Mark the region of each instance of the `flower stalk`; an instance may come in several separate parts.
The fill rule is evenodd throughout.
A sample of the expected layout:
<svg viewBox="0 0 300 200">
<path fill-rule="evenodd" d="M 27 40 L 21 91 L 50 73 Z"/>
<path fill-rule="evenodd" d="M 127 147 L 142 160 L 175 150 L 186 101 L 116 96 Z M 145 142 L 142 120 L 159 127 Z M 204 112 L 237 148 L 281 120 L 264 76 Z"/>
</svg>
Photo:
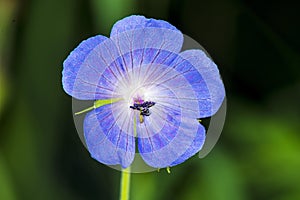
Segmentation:
<svg viewBox="0 0 300 200">
<path fill-rule="evenodd" d="M 130 190 L 130 179 L 131 175 L 130 171 L 130 167 L 127 168 L 122 170 L 121 176 L 120 189 L 120 200 L 129 200 Z"/>
</svg>

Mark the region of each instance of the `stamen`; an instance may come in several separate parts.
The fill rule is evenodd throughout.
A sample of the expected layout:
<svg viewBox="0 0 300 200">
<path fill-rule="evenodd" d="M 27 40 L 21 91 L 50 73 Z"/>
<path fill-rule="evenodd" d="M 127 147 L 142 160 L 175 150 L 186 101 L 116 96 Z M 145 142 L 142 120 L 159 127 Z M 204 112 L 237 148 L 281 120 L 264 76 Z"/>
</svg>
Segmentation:
<svg viewBox="0 0 300 200">
<path fill-rule="evenodd" d="M 150 112 L 149 108 L 155 105 L 155 102 L 149 101 L 144 101 L 139 99 L 139 100 L 134 102 L 133 106 L 130 106 L 131 109 L 140 111 L 140 123 L 143 123 L 144 121 L 144 116 L 150 116 L 151 113 Z"/>
</svg>

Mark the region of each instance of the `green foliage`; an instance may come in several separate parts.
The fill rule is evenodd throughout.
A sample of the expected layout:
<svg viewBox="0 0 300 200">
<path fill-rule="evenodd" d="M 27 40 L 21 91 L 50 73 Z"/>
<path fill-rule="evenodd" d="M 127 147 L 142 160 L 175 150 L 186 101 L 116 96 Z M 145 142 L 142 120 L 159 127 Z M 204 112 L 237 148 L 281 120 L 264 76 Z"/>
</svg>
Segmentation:
<svg viewBox="0 0 300 200">
<path fill-rule="evenodd" d="M 0 199 L 11 200 L 15 200 L 16 198 L 14 189 L 10 175 L 12 174 L 10 172 L 6 165 L 6 163 L 3 158 L 1 154 L 0 155 Z"/>
<path fill-rule="evenodd" d="M 0 67 L 0 117 L 2 113 L 2 110 L 5 104 L 4 104 L 6 100 L 7 96 L 7 91 L 8 87 L 7 85 L 7 81 L 4 75 L 4 72 L 2 72 L 3 70 L 2 71 Z"/>
<path fill-rule="evenodd" d="M 91 2 L 92 6 L 92 10 L 94 18 L 96 24 L 95 25 L 96 29 L 100 31 L 101 29 L 101 33 L 109 34 L 112 26 L 116 21 L 124 17 L 135 13 L 134 11 L 136 6 L 136 4 L 135 0 L 101 0 L 103 1 L 96 0 L 92 0 Z"/>
</svg>

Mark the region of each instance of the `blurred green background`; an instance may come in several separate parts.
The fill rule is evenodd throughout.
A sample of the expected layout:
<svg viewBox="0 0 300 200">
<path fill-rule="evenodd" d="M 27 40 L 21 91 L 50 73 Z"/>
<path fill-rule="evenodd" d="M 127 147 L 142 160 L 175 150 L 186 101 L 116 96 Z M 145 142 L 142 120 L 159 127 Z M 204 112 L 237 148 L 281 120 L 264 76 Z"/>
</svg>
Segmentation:
<svg viewBox="0 0 300 200">
<path fill-rule="evenodd" d="M 149 17 L 167 20 L 204 46 L 218 65 L 227 90 L 228 107 L 225 127 L 220 139 L 213 151 L 204 160 L 194 157 L 183 164 L 172 168 L 169 175 L 165 170 L 144 174 L 133 174 L 132 179 L 131 200 L 173 199 L 180 200 L 246 200 L 251 199 L 300 200 L 300 122 L 300 26 L 299 7 L 294 1 L 222 0 L 203 1 L 199 0 L 45 0 L 0 0 L 0 196 L 1 200 L 80 199 L 118 199 L 120 172 L 98 163 L 91 158 L 79 139 L 73 122 L 70 97 L 62 91 L 61 79 L 62 63 L 69 53 L 83 40 L 91 36 L 99 34 L 108 35 L 114 22 L 130 14 L 141 14 Z"/>
</svg>

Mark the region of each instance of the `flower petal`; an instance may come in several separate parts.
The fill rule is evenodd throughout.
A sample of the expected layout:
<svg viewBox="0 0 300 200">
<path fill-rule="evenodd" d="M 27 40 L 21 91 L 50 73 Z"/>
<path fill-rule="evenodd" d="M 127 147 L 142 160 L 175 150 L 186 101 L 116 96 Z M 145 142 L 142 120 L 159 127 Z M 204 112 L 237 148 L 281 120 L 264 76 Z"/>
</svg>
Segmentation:
<svg viewBox="0 0 300 200">
<path fill-rule="evenodd" d="M 184 154 L 190 147 L 193 142 L 197 132 L 199 124 L 196 119 L 199 115 L 199 109 L 198 100 L 191 86 L 182 73 L 181 73 L 167 65 L 152 63 L 153 67 L 149 68 L 147 64 L 139 66 L 139 70 L 142 77 L 145 77 L 144 82 L 140 85 L 146 88 L 147 97 L 151 101 L 156 102 L 155 106 L 150 108 L 151 114 L 150 116 L 144 117 L 144 122 L 137 125 L 138 145 L 139 152 L 147 164 L 153 167 L 158 167 L 160 168 L 169 166 Z M 159 81 L 155 81 L 155 77 L 159 77 Z M 152 78 L 146 78 L 152 75 Z"/>
<path fill-rule="evenodd" d="M 183 42 L 183 37 L 182 33 L 173 26 L 166 22 L 162 20 L 148 19 L 142 16 L 131 16 L 117 22 L 114 26 L 112 30 L 110 38 L 113 40 L 118 48 L 120 55 L 124 55 L 130 53 L 130 60 L 136 59 L 135 55 L 131 54 L 136 50 L 145 49 L 152 49 L 154 55 L 161 50 L 164 50 L 175 53 L 179 53 L 181 49 Z M 148 54 L 144 54 L 141 56 L 136 57 L 142 59 L 147 59 Z M 130 67 L 128 63 L 125 62 L 126 70 Z"/>
<path fill-rule="evenodd" d="M 144 53 L 147 54 L 149 59 L 142 59 L 142 63 L 138 64 L 136 60 L 130 61 L 130 54 L 123 55 L 124 62 L 132 63 L 133 69 L 130 68 L 126 75 L 131 81 L 126 85 L 117 86 L 115 90 L 118 93 L 130 102 L 131 95 L 137 88 L 143 88 L 150 99 L 147 99 L 160 104 L 165 104 L 170 107 L 179 106 L 189 112 L 189 117 L 194 119 L 199 118 L 200 113 L 198 105 L 198 99 L 195 92 L 188 79 L 190 77 L 185 77 L 185 73 L 178 71 L 170 66 L 178 56 L 177 54 L 162 50 L 157 54 L 153 53 L 153 49 L 145 49 L 141 50 L 135 50 L 132 54 L 138 56 Z M 195 70 L 198 79 L 201 79 L 201 75 Z M 178 99 L 181 103 L 175 103 L 173 99 Z M 207 95 L 209 94 L 205 84 L 202 84 L 206 87 Z M 127 109 L 130 105 L 123 107 Z M 153 109 L 156 109 L 156 105 Z M 190 67 L 194 67 L 190 65 Z"/>
<path fill-rule="evenodd" d="M 188 149 L 187 149 L 185 153 L 180 156 L 177 160 L 172 163 L 171 163 L 170 167 L 175 166 L 182 163 L 182 162 L 186 161 L 186 160 L 194 155 L 201 150 L 205 141 L 205 128 L 201 125 L 199 125 L 197 133 L 192 143 Z"/>
<path fill-rule="evenodd" d="M 112 104 L 100 107 L 88 113 L 85 118 L 84 123 L 84 128 L 85 140 L 89 151 L 92 157 L 103 164 L 112 165 L 120 164 L 123 168 L 127 168 L 133 161 L 135 153 L 135 140 L 133 134 L 133 125 L 132 123 L 129 130 L 124 130 L 116 124 L 116 119 L 113 117 L 111 109 Z M 130 123 L 129 120 L 123 122 L 123 124 Z"/>
<path fill-rule="evenodd" d="M 158 28 L 170 29 L 171 30 L 178 31 L 178 29 L 166 21 L 162 20 L 152 19 L 153 18 L 148 19 L 143 16 L 139 15 L 133 15 L 124 18 L 116 22 L 112 28 L 110 36 L 113 36 L 121 33 L 127 31 L 135 29 L 142 29 L 147 27 Z"/>
<path fill-rule="evenodd" d="M 188 62 L 181 62 L 179 58 L 179 62 L 183 63 L 179 65 L 175 69 L 181 71 L 192 66 L 198 72 L 189 73 L 185 76 L 194 89 L 199 100 L 200 110 L 200 114 L 199 118 L 209 117 L 215 114 L 220 107 L 225 97 L 225 89 L 219 73 L 219 71 L 216 65 L 203 51 L 199 50 L 187 50 L 179 54 L 181 58 Z M 200 80 L 198 74 L 200 74 L 202 80 Z"/>
<path fill-rule="evenodd" d="M 62 78 L 64 90 L 70 95 L 78 99 L 85 100 L 91 100 L 107 98 L 112 98 L 113 96 L 112 83 L 116 80 L 117 76 L 113 76 L 113 72 L 116 71 L 115 68 L 121 69 L 123 65 L 121 60 L 116 58 L 120 57 L 119 56 L 117 48 L 114 44 L 110 39 L 100 35 L 88 39 L 80 43 L 80 45 L 76 48 L 71 53 L 63 63 L 63 78 Z M 103 76 L 105 70 L 110 72 Z"/>
<path fill-rule="evenodd" d="M 194 131 L 198 129 L 199 124 L 196 120 L 192 120 L 189 118 L 181 118 L 179 121 L 172 116 L 172 113 L 168 113 L 166 120 L 168 120 L 162 131 L 152 136 L 147 138 L 141 137 L 138 138 L 138 148 L 142 158 L 149 165 L 156 168 L 162 168 L 170 166 L 183 158 L 188 158 L 190 149 L 194 142 L 196 135 L 196 131 Z M 173 129 L 175 125 L 178 129 Z M 146 132 L 148 131 L 148 128 L 145 128 Z M 187 156 L 183 155 L 187 153 Z"/>
</svg>

